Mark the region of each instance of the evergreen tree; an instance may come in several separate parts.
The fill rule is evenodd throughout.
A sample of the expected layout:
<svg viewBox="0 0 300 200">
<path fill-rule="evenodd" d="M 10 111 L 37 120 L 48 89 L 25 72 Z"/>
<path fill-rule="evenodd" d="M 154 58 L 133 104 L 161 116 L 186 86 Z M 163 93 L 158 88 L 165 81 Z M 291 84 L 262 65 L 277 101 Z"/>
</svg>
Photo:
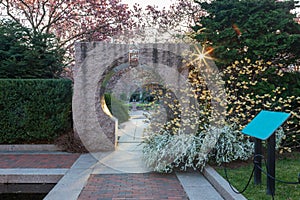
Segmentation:
<svg viewBox="0 0 300 200">
<path fill-rule="evenodd" d="M 64 59 L 64 49 L 60 48 L 54 35 L 42 33 L 36 34 L 32 34 L 31 29 L 24 27 L 18 23 L 10 21 L 0 21 L 0 78 L 55 78 L 59 76 L 63 69 L 64 65 L 63 63 Z"/>
<path fill-rule="evenodd" d="M 211 54 L 216 60 L 217 65 L 222 68 L 236 60 L 240 60 L 246 57 L 252 60 L 260 60 L 271 61 L 275 64 L 282 64 L 286 66 L 289 64 L 294 64 L 299 63 L 300 49 L 300 25 L 294 21 L 295 15 L 290 12 L 294 7 L 294 1 L 288 1 L 280 2 L 273 0 L 215 0 L 210 3 L 199 1 L 201 8 L 206 10 L 208 15 L 201 17 L 197 24 L 192 28 L 196 33 L 195 39 L 208 48 L 213 50 Z"/>
</svg>

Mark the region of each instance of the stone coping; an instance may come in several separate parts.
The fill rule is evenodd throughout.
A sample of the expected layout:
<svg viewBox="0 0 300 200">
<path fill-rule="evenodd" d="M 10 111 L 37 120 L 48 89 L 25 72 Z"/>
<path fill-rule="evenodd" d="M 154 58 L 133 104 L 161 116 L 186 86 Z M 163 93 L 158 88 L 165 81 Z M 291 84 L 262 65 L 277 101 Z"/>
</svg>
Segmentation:
<svg viewBox="0 0 300 200">
<path fill-rule="evenodd" d="M 21 169 L 17 168 L 19 169 L 0 169 L 0 184 L 6 184 L 10 183 L 17 184 L 23 183 L 30 184 L 39 184 L 52 183 L 56 183 L 66 174 L 69 169 Z"/>
<path fill-rule="evenodd" d="M 56 145 L 52 144 L 11 144 L 9 145 L 0 145 L 0 152 L 2 151 L 6 152 L 23 151 L 57 151 L 61 151 L 63 150 Z"/>
<path fill-rule="evenodd" d="M 58 183 L 66 174 L 70 169 L 63 169 L 65 168 L 57 169 L 45 169 L 27 168 L 23 169 L 17 168 L 15 169 L 0 169 L 0 184 L 9 183 Z M 203 170 L 202 174 L 214 187 L 222 197 L 226 200 L 247 200 L 242 194 L 237 194 L 233 192 L 228 183 L 223 177 L 219 175 L 217 171 L 215 171 L 212 167 L 207 165 Z M 45 148 L 41 150 L 48 150 L 47 147 L 52 147 L 56 145 L 0 145 L 0 151 L 2 150 L 8 151 L 14 149 L 14 151 L 18 150 L 29 151 L 35 150 L 39 151 L 43 148 Z M 76 162 L 76 163 L 81 160 L 85 157 L 89 157 L 88 161 L 85 160 L 84 164 L 90 164 L 94 162 L 91 162 L 92 157 L 88 154 L 80 156 Z M 83 167 L 84 172 L 92 166 Z M 77 168 L 73 166 L 71 169 Z M 91 170 L 87 175 L 91 174 Z M 76 172 L 77 176 L 78 174 L 77 170 Z M 81 191 L 81 187 L 79 191 Z M 5 148 L 2 147 L 5 146 Z"/>
<path fill-rule="evenodd" d="M 221 195 L 225 200 L 247 200 L 242 194 L 238 194 L 233 191 L 230 187 L 229 183 L 216 171 L 210 166 L 208 166 L 208 165 L 204 167 L 203 172 L 202 172 L 205 177 L 215 188 Z"/>
</svg>

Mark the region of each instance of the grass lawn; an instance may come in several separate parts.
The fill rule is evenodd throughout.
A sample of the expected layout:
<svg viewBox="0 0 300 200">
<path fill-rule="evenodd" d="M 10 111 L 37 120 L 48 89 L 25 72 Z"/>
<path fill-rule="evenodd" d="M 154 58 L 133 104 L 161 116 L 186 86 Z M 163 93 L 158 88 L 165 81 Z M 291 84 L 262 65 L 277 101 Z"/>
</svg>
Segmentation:
<svg viewBox="0 0 300 200">
<path fill-rule="evenodd" d="M 277 156 L 276 165 L 276 178 L 282 180 L 292 182 L 298 182 L 298 175 L 300 172 L 300 152 L 294 152 L 286 154 Z M 253 167 L 253 162 L 236 162 L 229 164 L 227 169 L 228 177 L 230 181 L 235 188 L 240 191 L 244 188 L 251 174 Z M 275 193 L 274 200 L 300 200 L 300 185 L 292 185 L 284 184 L 279 182 L 275 182 Z M 254 185 L 253 177 L 248 188 L 243 194 L 247 199 L 252 200 L 268 200 L 272 199 L 272 196 L 266 194 L 266 175 L 262 174 L 262 185 Z M 219 174 L 225 178 L 223 167 L 215 167 Z M 264 163 L 263 165 L 263 169 L 266 169 Z"/>
</svg>

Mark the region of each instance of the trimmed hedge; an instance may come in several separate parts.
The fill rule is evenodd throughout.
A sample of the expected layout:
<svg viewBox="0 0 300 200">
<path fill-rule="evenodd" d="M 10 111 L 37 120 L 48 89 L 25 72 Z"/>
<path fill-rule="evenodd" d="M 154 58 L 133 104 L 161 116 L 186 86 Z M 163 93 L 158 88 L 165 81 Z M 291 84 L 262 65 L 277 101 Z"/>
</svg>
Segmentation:
<svg viewBox="0 0 300 200">
<path fill-rule="evenodd" d="M 130 117 L 128 111 L 129 111 L 129 107 L 123 104 L 123 102 L 119 100 L 112 95 L 108 93 L 107 92 L 104 96 L 106 104 L 112 115 L 116 117 L 118 119 L 118 123 L 120 124 L 125 122 L 129 120 Z"/>
<path fill-rule="evenodd" d="M 46 141 L 51 142 L 60 135 L 71 129 L 72 125 L 71 111 L 72 99 L 72 84 L 71 80 L 61 79 L 0 79 L 0 143 L 26 143 Z"/>
</svg>

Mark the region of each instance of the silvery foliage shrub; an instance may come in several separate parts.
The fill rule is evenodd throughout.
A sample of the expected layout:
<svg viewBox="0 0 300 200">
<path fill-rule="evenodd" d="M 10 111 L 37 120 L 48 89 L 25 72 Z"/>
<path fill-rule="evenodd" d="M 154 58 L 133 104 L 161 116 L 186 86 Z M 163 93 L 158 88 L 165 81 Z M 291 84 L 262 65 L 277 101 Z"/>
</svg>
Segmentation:
<svg viewBox="0 0 300 200">
<path fill-rule="evenodd" d="M 228 126 L 223 127 L 223 131 L 220 135 L 218 141 L 215 146 L 213 150 L 214 151 L 211 151 L 209 155 L 209 159 L 217 163 L 217 164 L 221 164 L 225 162 L 228 163 L 235 160 L 248 160 L 253 155 L 254 151 L 254 142 L 250 141 L 250 137 L 243 135 L 238 129 L 237 131 L 237 126 L 233 124 L 234 125 Z M 282 127 L 279 128 L 279 129 L 275 131 L 276 139 L 276 150 L 277 150 L 282 146 L 280 145 L 285 136 L 285 135 Z M 264 142 L 264 146 L 266 147 L 266 145 Z"/>
<path fill-rule="evenodd" d="M 209 154 L 209 159 L 213 161 L 218 164 L 224 163 L 224 162 L 228 163 L 235 160 L 247 160 L 253 156 L 254 150 L 254 142 L 250 141 L 250 137 L 243 135 L 238 129 L 237 131 L 237 126 L 235 124 L 228 126 L 224 126 L 216 144 L 213 150 Z M 276 151 L 281 147 L 281 143 L 285 136 L 282 126 L 279 129 L 275 131 L 276 139 Z M 265 142 L 263 146 L 266 146 Z"/>
<path fill-rule="evenodd" d="M 167 132 L 158 134 L 151 135 L 145 140 L 145 144 L 143 150 L 145 161 L 148 166 L 154 168 L 155 171 L 164 172 L 171 172 L 175 168 L 179 168 L 184 171 L 188 168 L 198 169 L 202 169 L 210 158 L 217 163 L 228 162 L 238 159 L 248 159 L 253 154 L 253 144 L 241 134 L 230 126 L 225 126 L 221 128 L 207 126 L 205 131 L 202 132 L 198 135 L 179 133 L 180 134 L 173 135 Z M 214 146 L 210 147 L 211 143 L 204 142 L 207 135 L 220 137 L 219 138 L 216 143 L 213 143 Z"/>
<path fill-rule="evenodd" d="M 276 139 L 275 138 L 276 143 L 275 148 L 276 150 L 283 149 L 281 143 L 282 145 L 283 140 L 286 139 L 286 136 L 282 127 L 280 127 L 275 131 L 275 135 Z M 267 148 L 267 144 L 266 141 L 262 141 L 264 147 Z"/>
<path fill-rule="evenodd" d="M 276 147 L 275 145 L 276 150 L 280 149 L 282 147 L 281 145 L 282 141 L 286 138 L 286 136 L 282 127 L 280 127 L 275 131 L 276 137 Z"/>
<path fill-rule="evenodd" d="M 209 153 L 209 157 L 210 159 L 218 164 L 224 163 L 224 162 L 228 163 L 235 160 L 247 160 L 253 155 L 254 147 L 254 143 L 250 141 L 249 137 L 248 137 L 244 135 L 238 130 L 237 131 L 237 126 L 233 124 L 234 125 L 224 126 L 222 129 L 221 134 L 220 134 L 217 142 L 213 150 Z"/>
<path fill-rule="evenodd" d="M 146 164 L 150 167 L 159 172 L 170 172 L 175 168 L 179 168 L 184 171 L 188 168 L 198 169 L 202 170 L 208 160 L 212 161 L 218 164 L 225 162 L 230 162 L 236 160 L 247 160 L 253 156 L 254 148 L 254 142 L 251 141 L 249 137 L 244 135 L 238 130 L 236 125 L 227 125 L 221 128 L 211 127 L 206 127 L 206 131 L 201 132 L 199 135 L 187 134 L 181 133 L 173 135 L 167 131 L 156 134 L 149 135 L 147 139 L 144 142 L 143 153 Z M 218 140 L 213 147 L 209 147 L 211 144 L 204 143 L 206 135 L 210 134 L 213 136 L 218 136 Z M 285 136 L 282 127 L 276 133 L 276 148 L 278 149 L 282 140 Z"/>
<path fill-rule="evenodd" d="M 198 168 L 202 168 L 205 164 L 207 160 L 207 155 L 202 155 L 199 151 L 203 142 L 203 138 L 190 134 L 180 134 L 172 135 L 168 132 L 161 134 L 157 134 L 149 136 L 144 142 L 143 152 L 146 164 L 150 167 L 159 172 L 172 172 L 173 168 L 180 167 L 182 171 L 190 167 L 195 169 Z"/>
</svg>

